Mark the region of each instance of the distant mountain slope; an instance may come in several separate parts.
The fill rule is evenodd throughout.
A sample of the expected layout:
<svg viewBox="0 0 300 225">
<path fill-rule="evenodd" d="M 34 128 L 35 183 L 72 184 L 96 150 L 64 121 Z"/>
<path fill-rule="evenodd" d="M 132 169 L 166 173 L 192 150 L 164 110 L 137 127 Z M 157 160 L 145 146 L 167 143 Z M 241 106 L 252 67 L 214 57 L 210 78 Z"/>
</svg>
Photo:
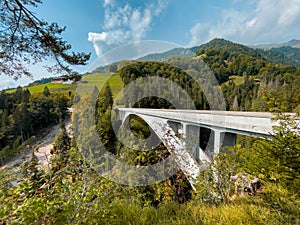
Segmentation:
<svg viewBox="0 0 300 225">
<path fill-rule="evenodd" d="M 218 80 L 225 82 L 233 75 L 244 76 L 242 75 L 254 76 L 258 75 L 261 68 L 262 68 L 269 62 L 260 52 L 255 49 L 223 39 L 216 38 L 205 44 L 201 45 L 199 49 L 196 54 L 199 57 L 201 57 L 214 73 Z"/>
<path fill-rule="evenodd" d="M 282 64 L 290 65 L 300 67 L 300 40 L 293 39 L 289 41 L 284 43 L 278 44 L 269 44 L 250 46 L 257 50 L 263 55 L 267 58 L 273 60 L 275 63 Z"/>
<path fill-rule="evenodd" d="M 265 44 L 250 46 L 250 47 L 262 49 L 267 49 L 278 48 L 285 47 L 300 48 L 300 40 L 293 39 L 289 41 L 284 43 L 276 44 Z"/>
<path fill-rule="evenodd" d="M 274 48 L 273 48 L 269 50 L 257 49 L 259 52 L 267 58 L 279 64 L 291 65 L 293 66 L 300 67 L 300 48 L 293 48 L 289 46 L 284 46 L 286 47 Z"/>
<path fill-rule="evenodd" d="M 261 59 L 279 64 L 289 65 L 293 66 L 300 67 L 300 48 L 295 48 L 288 46 L 276 48 L 268 49 L 251 48 L 251 47 L 239 44 L 223 39 L 216 38 L 207 43 L 200 46 L 197 54 L 200 55 L 206 53 L 214 55 L 214 51 L 218 52 L 223 51 L 223 53 L 220 57 L 226 58 L 226 54 L 230 54 L 232 59 L 233 54 L 237 56 L 241 54 Z M 296 45 L 300 41 L 292 40 L 288 42 L 291 45 Z"/>
<path fill-rule="evenodd" d="M 241 44 L 236 43 L 220 38 L 216 38 L 204 44 L 199 47 L 197 54 L 199 55 L 209 49 L 214 49 L 218 51 L 225 51 L 229 53 L 240 54 L 244 54 L 249 55 L 253 57 L 261 57 L 263 56 L 259 52 L 252 48 Z"/>
<path fill-rule="evenodd" d="M 185 57 L 191 57 L 195 55 L 200 55 L 206 52 L 213 55 L 219 51 L 223 51 L 223 55 L 219 56 L 222 58 L 226 57 L 227 54 L 234 54 L 237 56 L 241 54 L 267 61 L 273 62 L 278 64 L 282 64 L 295 66 L 300 67 L 300 48 L 295 48 L 296 46 L 300 47 L 300 41 L 295 39 L 285 43 L 279 44 L 258 45 L 254 46 L 248 46 L 236 43 L 223 39 L 219 38 L 215 38 L 207 43 L 197 46 L 189 48 L 175 48 L 168 51 L 167 52 L 150 54 L 140 58 L 136 61 L 164 61 L 176 56 Z M 108 72 L 110 65 L 97 67 L 92 73 L 99 72 Z M 117 66 L 120 62 L 116 62 Z M 213 48 L 215 52 L 211 51 Z"/>
<path fill-rule="evenodd" d="M 184 57 L 192 57 L 199 48 L 200 47 L 194 46 L 196 47 L 188 48 L 175 48 L 163 53 L 160 53 L 152 54 L 139 58 L 138 61 L 163 61 L 177 56 Z"/>
<path fill-rule="evenodd" d="M 188 48 L 175 48 L 170 50 L 166 52 L 160 53 L 155 53 L 144 56 L 135 60 L 139 61 L 164 61 L 176 56 L 185 57 L 190 57 L 194 56 L 196 52 L 199 48 L 199 46 L 194 46 L 196 47 Z M 101 72 L 109 72 L 109 69 L 110 65 L 105 65 L 107 66 L 101 66 L 96 68 L 92 73 Z M 115 62 L 115 64 L 119 65 L 120 62 Z"/>
</svg>

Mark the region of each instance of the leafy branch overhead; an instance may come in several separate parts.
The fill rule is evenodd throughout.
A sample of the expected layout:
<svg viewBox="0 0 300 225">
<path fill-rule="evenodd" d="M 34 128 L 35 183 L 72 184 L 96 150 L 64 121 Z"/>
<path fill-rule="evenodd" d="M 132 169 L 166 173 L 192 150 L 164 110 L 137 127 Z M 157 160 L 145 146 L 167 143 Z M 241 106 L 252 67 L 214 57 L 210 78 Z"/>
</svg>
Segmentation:
<svg viewBox="0 0 300 225">
<path fill-rule="evenodd" d="M 0 74 L 5 74 L 17 79 L 24 75 L 27 76 L 32 76 L 24 64 L 27 64 L 41 62 L 47 59 L 54 59 L 54 65 L 47 67 L 50 72 L 56 72 L 58 73 L 64 71 L 71 72 L 70 65 L 85 65 L 90 58 L 90 54 L 69 52 L 71 45 L 62 39 L 61 36 L 66 27 L 61 27 L 56 23 L 52 23 L 50 24 L 38 18 L 29 8 L 36 7 L 43 2 L 40 0 L 0 0 L 0 40 L 1 44 L 0 49 Z"/>
</svg>

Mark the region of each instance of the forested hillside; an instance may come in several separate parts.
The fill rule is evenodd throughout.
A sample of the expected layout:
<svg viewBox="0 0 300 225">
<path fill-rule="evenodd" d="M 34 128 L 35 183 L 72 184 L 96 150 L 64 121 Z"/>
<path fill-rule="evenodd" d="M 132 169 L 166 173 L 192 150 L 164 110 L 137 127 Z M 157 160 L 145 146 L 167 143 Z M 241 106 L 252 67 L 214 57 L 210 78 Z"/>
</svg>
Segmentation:
<svg viewBox="0 0 300 225">
<path fill-rule="evenodd" d="M 46 86 L 42 94 L 31 94 L 28 89 L 23 90 L 20 86 L 14 93 L 9 94 L 5 92 L 0 92 L 0 158 L 1 162 L 21 151 L 23 147 L 32 141 L 34 136 L 38 134 L 41 129 L 46 128 L 54 124 L 57 124 L 64 119 L 67 113 L 67 109 L 71 104 L 71 96 L 58 93 L 50 93 L 49 89 Z"/>
<path fill-rule="evenodd" d="M 263 55 L 267 58 L 279 64 L 283 64 L 288 65 L 300 67 L 300 48 L 295 48 L 288 46 L 282 46 L 284 47 L 277 48 L 273 48 L 269 50 L 262 50 L 264 49 L 257 50 Z"/>
<path fill-rule="evenodd" d="M 215 39 L 207 44 L 200 46 L 197 55 L 205 61 L 213 71 L 216 77 L 222 77 L 220 84 L 228 80 L 230 81 L 222 85 L 222 89 L 227 103 L 227 110 L 259 111 L 269 111 L 273 112 L 284 111 L 290 112 L 299 110 L 300 96 L 299 88 L 300 86 L 300 68 L 288 65 L 279 65 L 272 60 L 264 56 L 261 52 L 245 46 L 237 44 L 221 39 Z M 236 85 L 234 81 L 229 79 L 232 76 L 242 76 L 245 82 L 241 85 Z"/>
</svg>

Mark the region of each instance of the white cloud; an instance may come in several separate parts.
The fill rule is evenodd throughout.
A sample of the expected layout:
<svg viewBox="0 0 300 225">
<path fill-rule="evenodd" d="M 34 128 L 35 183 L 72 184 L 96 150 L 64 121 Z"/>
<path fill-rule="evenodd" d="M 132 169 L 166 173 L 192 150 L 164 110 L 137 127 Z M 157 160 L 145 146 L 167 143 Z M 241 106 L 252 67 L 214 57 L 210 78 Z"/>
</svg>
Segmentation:
<svg viewBox="0 0 300 225">
<path fill-rule="evenodd" d="M 11 87 L 15 87 L 15 83 L 16 83 L 13 79 L 4 75 L 0 75 L 2 76 L 0 86 L 0 91 L 4 89 L 11 88 Z"/>
<path fill-rule="evenodd" d="M 113 6 L 114 4 L 114 0 L 104 0 L 104 5 L 103 3 L 104 7 L 110 6 Z"/>
<path fill-rule="evenodd" d="M 106 8 L 104 17 L 104 22 L 103 29 L 106 30 L 112 29 L 116 27 L 127 26 L 132 12 L 132 9 L 130 5 L 126 4 L 124 7 L 120 7 L 115 10 L 110 8 Z"/>
<path fill-rule="evenodd" d="M 190 31 L 189 31 L 191 35 L 191 42 L 190 40 L 189 46 L 194 46 L 200 43 L 202 43 L 208 40 L 208 38 L 209 34 L 207 33 L 208 27 L 208 25 L 206 24 L 202 24 L 199 22 L 197 23 L 191 27 Z"/>
<path fill-rule="evenodd" d="M 167 0 L 157 0 L 157 2 L 146 5 L 144 9 L 140 7 L 134 8 L 127 3 L 122 6 L 116 6 L 112 0 L 104 0 L 105 13 L 104 18 L 103 31 L 100 33 L 88 32 L 88 40 L 92 42 L 97 55 L 100 56 L 106 51 L 110 49 L 119 45 L 128 43 L 134 41 L 139 41 L 143 39 L 146 35 L 150 28 L 154 17 L 159 15 L 167 6 Z"/>
<path fill-rule="evenodd" d="M 300 30 L 300 0 L 256 0 L 255 8 L 253 10 L 241 11 L 230 9 L 224 9 L 218 22 L 204 28 L 201 23 L 197 23 L 190 29 L 191 39 L 190 43 L 196 44 L 203 43 L 203 39 L 195 35 L 199 34 L 202 35 L 206 33 L 210 39 L 217 37 L 221 37 L 240 42 L 247 43 L 272 42 L 286 41 L 288 39 L 293 37 L 287 36 L 293 31 Z"/>
<path fill-rule="evenodd" d="M 293 26 L 294 24 L 299 23 L 300 19 L 300 1 L 293 1 L 295 2 L 293 6 L 292 4 L 291 7 L 286 7 L 280 16 L 277 21 L 278 26 L 285 27 Z M 292 0 L 291 2 L 293 2 Z"/>
<path fill-rule="evenodd" d="M 255 18 L 251 19 L 250 21 L 246 22 L 246 27 L 250 28 L 255 26 L 257 22 L 257 19 Z"/>
<path fill-rule="evenodd" d="M 158 2 L 156 6 L 154 7 L 155 9 L 154 14 L 155 12 L 155 16 L 157 16 L 167 7 L 168 3 L 168 1 L 166 0 L 158 0 Z"/>
<path fill-rule="evenodd" d="M 88 41 L 92 42 L 96 53 L 98 56 L 102 55 L 103 51 L 105 51 L 109 48 L 106 48 L 111 45 L 119 45 L 124 43 L 128 38 L 130 36 L 128 31 L 120 30 L 115 30 L 106 32 L 98 33 L 88 32 Z"/>
<path fill-rule="evenodd" d="M 149 9 L 145 9 L 143 13 L 142 14 L 139 10 L 135 9 L 132 13 L 130 20 L 130 32 L 132 36 L 133 41 L 138 41 L 142 39 L 146 33 L 149 28 L 152 19 L 152 15 Z"/>
</svg>

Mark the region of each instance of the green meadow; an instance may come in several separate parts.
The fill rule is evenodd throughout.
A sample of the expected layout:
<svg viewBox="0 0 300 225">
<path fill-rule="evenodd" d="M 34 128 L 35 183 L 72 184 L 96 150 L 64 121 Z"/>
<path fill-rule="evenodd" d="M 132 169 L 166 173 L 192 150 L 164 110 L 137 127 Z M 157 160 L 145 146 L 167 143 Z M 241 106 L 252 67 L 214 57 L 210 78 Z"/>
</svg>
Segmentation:
<svg viewBox="0 0 300 225">
<path fill-rule="evenodd" d="M 57 92 L 68 93 L 68 92 L 73 90 L 76 88 L 76 84 L 71 84 L 53 83 L 48 83 L 44 84 L 40 84 L 29 86 L 23 87 L 23 89 L 27 89 L 29 90 L 31 94 L 38 93 L 44 92 L 43 91 L 46 86 L 49 88 L 50 92 Z M 16 89 L 11 89 L 6 91 L 8 93 L 12 93 L 16 91 Z"/>
<path fill-rule="evenodd" d="M 83 75 L 81 83 L 80 81 L 80 85 L 89 87 L 92 86 L 96 86 L 99 88 L 103 86 L 107 81 L 111 87 L 113 95 L 117 94 L 122 88 L 123 84 L 123 83 L 119 75 L 118 74 L 108 73 L 94 73 L 96 74 Z M 52 83 L 48 83 L 44 84 L 39 84 L 30 86 L 22 87 L 29 90 L 31 94 L 38 93 L 42 93 L 43 91 L 46 86 L 49 88 L 50 92 L 54 92 L 67 93 L 70 91 L 74 92 L 77 87 L 77 84 L 72 84 Z M 6 90 L 7 93 L 12 93 L 16 91 L 16 89 L 9 89 L 11 90 Z"/>
<path fill-rule="evenodd" d="M 123 83 L 118 73 L 96 73 L 94 74 L 84 75 L 80 83 L 79 84 L 78 88 L 85 92 L 87 90 L 95 86 L 99 89 L 101 89 L 107 82 L 110 86 L 112 91 L 113 96 L 117 95 L 120 91 L 122 89 Z"/>
<path fill-rule="evenodd" d="M 243 76 L 239 76 L 233 75 L 234 76 L 229 76 L 229 79 L 233 81 L 235 84 L 236 85 L 240 85 L 244 83 L 244 77 Z M 227 81 L 226 84 L 227 84 L 231 81 Z"/>
</svg>

